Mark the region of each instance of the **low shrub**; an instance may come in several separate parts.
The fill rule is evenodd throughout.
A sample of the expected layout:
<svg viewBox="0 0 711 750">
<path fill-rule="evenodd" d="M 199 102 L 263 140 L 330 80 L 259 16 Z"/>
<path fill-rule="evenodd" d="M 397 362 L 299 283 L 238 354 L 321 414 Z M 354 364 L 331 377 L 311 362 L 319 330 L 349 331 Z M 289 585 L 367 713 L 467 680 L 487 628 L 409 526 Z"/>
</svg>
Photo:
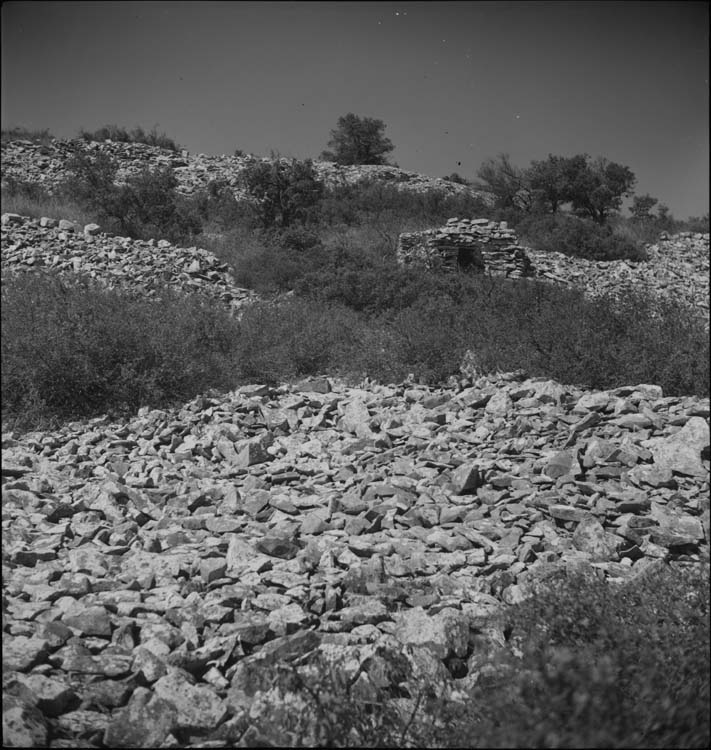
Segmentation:
<svg viewBox="0 0 711 750">
<path fill-rule="evenodd" d="M 609 224 L 602 225 L 590 220 L 566 214 L 559 213 L 550 215 L 532 215 L 518 222 L 516 229 L 522 242 L 538 250 L 561 253 L 571 256 L 603 261 L 619 259 L 642 260 L 646 258 L 642 243 L 627 235 L 615 232 Z"/>
<path fill-rule="evenodd" d="M 711 224 L 709 218 L 709 212 L 700 217 L 690 217 L 686 220 L 680 223 L 678 231 L 683 231 L 706 234 L 711 233 Z"/>
<path fill-rule="evenodd" d="M 660 234 L 663 230 L 654 218 L 646 219 L 626 218 L 619 215 L 611 218 L 608 222 L 615 236 L 626 239 L 630 242 L 640 247 L 656 243 Z"/>
<path fill-rule="evenodd" d="M 125 186 L 118 188 L 118 209 L 116 217 L 119 220 L 122 234 L 139 239 L 166 239 L 176 244 L 187 243 L 202 230 L 202 223 L 193 201 L 185 199 L 177 193 L 177 180 L 169 167 L 163 167 L 154 170 L 146 169 L 130 177 Z"/>
<path fill-rule="evenodd" d="M 483 276 L 454 275 L 438 277 L 400 269 L 379 274 L 372 269 L 361 276 L 335 271 L 321 291 L 315 280 L 307 297 L 293 295 L 249 306 L 239 324 L 216 307 L 163 292 L 167 301 L 158 305 L 46 275 L 29 273 L 3 282 L 3 400 L 7 412 L 30 421 L 36 416 L 99 413 L 124 402 L 131 407 L 196 393 L 198 389 L 253 380 L 274 382 L 311 374 L 331 374 L 401 383 L 410 373 L 423 382 L 438 383 L 459 375 L 464 353 L 470 350 L 480 373 L 523 369 L 530 375 L 601 389 L 647 381 L 661 385 L 666 395 L 709 395 L 709 342 L 703 319 L 679 302 L 652 302 L 631 292 L 621 300 L 584 298 L 582 293 L 524 280 L 514 282 Z M 298 276 L 301 267 L 281 270 Z"/>
<path fill-rule="evenodd" d="M 399 267 L 391 260 L 367 261 L 349 257 L 347 250 L 330 258 L 328 264 L 303 274 L 294 288 L 297 294 L 326 302 L 344 304 L 354 310 L 371 314 L 392 313 L 416 304 L 418 300 L 425 300 L 441 297 L 455 297 L 461 301 L 466 297 L 468 287 L 460 275 L 436 274 L 415 268 Z"/>
<path fill-rule="evenodd" d="M 329 226 L 342 224 L 350 226 L 369 224 L 397 224 L 410 223 L 410 231 L 440 225 L 453 216 L 465 216 L 469 217 L 488 216 L 491 210 L 483 199 L 473 194 L 450 195 L 442 191 L 430 191 L 423 193 L 402 189 L 382 181 L 374 179 L 351 185 L 337 186 L 326 191 L 318 207 L 318 225 Z"/>
<path fill-rule="evenodd" d="M 40 144 L 47 145 L 55 138 L 48 129 L 30 129 L 20 126 L 16 126 L 6 129 L 2 129 L 0 136 L 1 143 L 17 140 L 25 140 Z"/>
<path fill-rule="evenodd" d="M 235 199 L 234 191 L 226 181 L 214 180 L 209 182 L 205 189 L 197 192 L 190 197 L 182 199 L 200 219 L 203 233 L 216 234 L 225 234 L 238 225 L 248 226 L 255 223 L 255 218 L 253 208 L 243 201 L 239 202 Z"/>
<path fill-rule="evenodd" d="M 356 314 L 341 306 L 326 306 L 293 297 L 288 297 L 275 302 L 259 302 L 249 306 L 242 314 L 237 342 L 239 377 L 249 382 L 276 382 L 297 377 L 327 373 L 334 374 L 345 373 L 350 370 L 362 336 L 363 322 Z"/>
<path fill-rule="evenodd" d="M 235 379 L 234 344 L 238 326 L 226 312 L 195 297 L 180 297 L 164 289 L 160 305 L 144 299 L 128 299 L 118 292 L 100 288 L 80 277 L 73 281 L 46 273 L 27 273 L 2 280 L 2 396 L 4 417 L 20 425 L 49 423 L 58 419 L 77 418 L 123 408 L 134 410 L 143 405 L 156 406 L 187 399 L 209 388 L 231 387 Z"/>
<path fill-rule="evenodd" d="M 55 191 L 58 196 L 67 201 L 74 201 L 84 209 L 95 213 L 105 227 L 110 222 L 119 221 L 123 213 L 125 200 L 124 191 L 115 184 L 118 165 L 108 154 L 100 153 L 93 156 L 78 149 L 65 163 L 66 175 Z"/>
<path fill-rule="evenodd" d="M 286 247 L 285 243 L 291 241 L 287 236 L 284 240 L 280 232 L 258 232 L 243 238 L 239 247 L 235 247 L 230 255 L 223 253 L 219 256 L 233 267 L 236 281 L 239 285 L 256 290 L 261 293 L 286 292 L 294 289 L 301 277 L 313 269 L 320 267 L 325 261 L 324 251 L 320 243 L 302 246 L 302 250 Z"/>
<path fill-rule="evenodd" d="M 42 183 L 32 181 L 17 177 L 11 173 L 3 176 L 3 200 L 12 199 L 29 203 L 47 203 L 51 198 L 49 192 Z"/>
<path fill-rule="evenodd" d="M 303 224 L 311 220 L 323 193 L 323 185 L 318 179 L 311 160 L 300 161 L 295 159 L 289 160 L 274 157 L 268 162 L 260 161 L 250 162 L 240 175 L 241 182 L 254 201 L 254 211 L 264 229 L 289 227 L 295 224 Z"/>
<path fill-rule="evenodd" d="M 523 655 L 502 660 L 504 678 L 474 690 L 471 703 L 480 710 L 476 729 L 485 736 L 490 747 L 707 747 L 709 740 L 709 566 L 678 569 L 661 564 L 658 569 L 626 584 L 607 584 L 592 576 L 573 576 L 536 589 L 534 596 L 512 610 L 512 637 Z M 467 737 L 461 727 L 459 737 Z"/>
<path fill-rule="evenodd" d="M 67 194 L 50 194 L 42 183 L 29 181 L 10 175 L 4 175 L 1 195 L 2 213 L 8 212 L 39 219 L 46 216 L 57 219 L 69 219 L 83 225 L 98 222 L 100 217 L 97 212 L 84 207 Z"/>
<path fill-rule="evenodd" d="M 140 126 L 134 127 L 131 131 L 116 125 L 105 125 L 94 131 L 87 131 L 82 128 L 79 132 L 79 137 L 87 141 L 101 141 L 110 140 L 118 142 L 135 143 L 140 143 L 176 151 L 180 150 L 180 146 L 171 138 L 164 133 L 159 133 L 155 125 L 148 133 Z"/>
<path fill-rule="evenodd" d="M 128 178 L 125 185 L 116 185 L 117 164 L 109 155 L 101 153 L 94 156 L 78 151 L 67 163 L 68 175 L 57 190 L 57 194 L 66 200 L 76 201 L 82 208 L 95 214 L 100 225 L 108 232 L 137 239 L 166 239 L 176 244 L 187 243 L 202 231 L 200 205 L 196 199 L 187 199 L 177 193 L 177 178 L 170 167 L 146 168 Z"/>
<path fill-rule="evenodd" d="M 355 670 L 352 663 L 318 654 L 295 664 L 283 663 L 260 667 L 258 683 L 262 692 L 243 740 L 251 745 L 316 746 L 567 748 L 594 747 L 705 748 L 709 743 L 709 565 L 679 568 L 659 564 L 627 584 L 603 583 L 590 568 L 588 574 L 562 574 L 533 590 L 533 596 L 508 610 L 504 632 L 511 647 L 481 653 L 473 687 L 462 688 L 456 701 L 448 699 L 448 690 L 437 680 L 414 677 L 403 654 L 381 647 Z"/>
</svg>

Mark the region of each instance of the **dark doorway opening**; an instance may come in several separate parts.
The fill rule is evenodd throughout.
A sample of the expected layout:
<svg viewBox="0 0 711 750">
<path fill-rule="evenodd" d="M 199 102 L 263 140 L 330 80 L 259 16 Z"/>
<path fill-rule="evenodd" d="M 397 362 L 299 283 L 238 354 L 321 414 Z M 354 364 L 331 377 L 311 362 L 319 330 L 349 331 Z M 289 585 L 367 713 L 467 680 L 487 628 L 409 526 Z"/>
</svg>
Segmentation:
<svg viewBox="0 0 711 750">
<path fill-rule="evenodd" d="M 484 271 L 484 263 L 480 252 L 475 248 L 458 248 L 457 263 L 458 270 L 477 273 Z"/>
</svg>

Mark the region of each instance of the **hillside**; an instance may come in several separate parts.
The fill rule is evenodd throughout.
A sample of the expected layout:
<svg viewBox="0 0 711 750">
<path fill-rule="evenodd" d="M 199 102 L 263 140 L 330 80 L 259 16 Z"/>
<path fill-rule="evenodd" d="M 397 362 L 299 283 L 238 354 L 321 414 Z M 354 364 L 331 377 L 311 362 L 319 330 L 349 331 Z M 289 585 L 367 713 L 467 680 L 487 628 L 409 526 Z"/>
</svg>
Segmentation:
<svg viewBox="0 0 711 750">
<path fill-rule="evenodd" d="M 583 289 L 591 297 L 606 293 L 623 294 L 630 288 L 641 289 L 651 294 L 686 300 L 707 317 L 709 294 L 709 235 L 688 233 L 661 236 L 658 242 L 648 247 L 648 260 L 641 262 L 623 260 L 593 261 L 538 249 L 526 248 L 535 279 Z M 66 162 L 77 148 L 88 153 L 106 153 L 116 160 L 119 167 L 117 177 L 121 181 L 145 168 L 170 167 L 177 179 L 179 191 L 187 195 L 204 188 L 212 181 L 221 181 L 231 186 L 237 199 L 246 199 L 239 185 L 240 172 L 256 157 L 207 156 L 200 154 L 179 153 L 140 143 L 68 141 L 53 140 L 47 145 L 25 141 L 2 142 L 2 179 L 11 178 L 39 183 L 51 192 L 66 176 Z M 79 254 L 82 258 L 81 267 L 94 277 L 114 276 L 114 268 L 122 277 L 134 264 L 131 258 L 136 257 L 135 269 L 127 272 L 133 281 L 139 281 L 151 254 L 141 261 L 142 243 L 121 240 L 121 264 L 115 267 L 110 263 L 95 262 L 98 255 L 109 257 L 112 243 L 97 227 L 91 230 L 92 251 L 87 255 L 83 227 L 74 226 L 58 248 L 52 241 L 51 258 L 41 249 L 58 236 L 55 230 L 17 219 L 3 221 L 3 270 L 48 265 L 62 268 Z M 315 162 L 316 172 L 328 187 L 374 180 L 416 193 L 438 192 L 452 195 L 471 194 L 485 201 L 487 196 L 467 186 L 386 166 L 340 166 L 327 162 Z M 196 248 L 173 248 L 181 258 L 176 267 L 184 271 L 192 262 L 194 282 L 206 265 L 214 273 L 220 262 Z M 177 262 L 166 251 L 156 258 L 156 263 L 172 265 Z M 236 300 L 248 296 L 245 291 L 234 285 Z M 220 284 L 232 284 L 222 267 Z M 160 247 L 169 248 L 164 239 Z M 59 216 L 54 220 L 71 218 Z"/>
<path fill-rule="evenodd" d="M 94 154 L 103 152 L 116 160 L 119 166 L 118 177 L 124 179 L 146 167 L 168 166 L 173 169 L 179 183 L 179 190 L 185 195 L 206 187 L 211 180 L 223 180 L 235 188 L 235 195 L 239 198 L 245 197 L 237 184 L 239 175 L 246 165 L 260 159 L 253 156 L 214 156 L 183 151 L 179 153 L 146 144 L 108 141 L 102 142 L 87 142 L 82 139 L 66 140 L 54 139 L 47 145 L 25 141 L 2 142 L 1 149 L 3 174 L 42 184 L 50 190 L 63 177 L 66 160 L 78 149 Z M 440 178 L 432 178 L 391 166 L 342 166 L 329 162 L 316 161 L 315 168 L 319 177 L 329 187 L 373 180 L 395 185 L 404 190 L 415 192 L 439 191 L 448 194 L 472 194 L 484 199 L 485 195 L 469 187 Z"/>
<path fill-rule="evenodd" d="M 67 421 L 53 429 L 2 432 L 4 744 L 17 747 L 194 747 L 356 745 L 441 746 L 552 746 L 703 746 L 708 738 L 708 676 L 709 447 L 709 398 L 686 394 L 669 395 L 656 383 L 632 382 L 604 390 L 563 383 L 520 370 L 484 374 L 475 366 L 476 351 L 446 383 L 380 382 L 316 374 L 279 383 L 251 382 L 226 392 L 206 391 L 178 406 L 144 405 L 134 414 Z M 236 283 L 233 270 L 205 249 L 105 235 L 98 226 L 4 214 L 2 218 L 3 288 L 14 275 L 48 268 L 153 300 L 162 284 L 242 314 L 259 296 Z M 685 301 L 708 321 L 709 235 L 660 237 L 645 262 L 596 262 L 528 249 L 532 277 L 500 283 L 583 290 L 590 299 L 636 291 Z M 245 158 L 179 154 L 138 144 L 87 144 L 120 158 L 122 177 L 148 164 L 172 166 L 185 194 L 221 178 L 234 187 Z M 70 144 L 54 140 L 48 147 L 18 141 L 2 145 L 3 173 L 51 186 L 61 179 Z M 317 162 L 318 173 L 331 182 L 373 178 L 394 181 L 406 190 L 470 191 L 467 187 L 386 167 L 341 168 Z M 543 621 L 517 614 L 546 601 L 556 595 Z"/>
</svg>

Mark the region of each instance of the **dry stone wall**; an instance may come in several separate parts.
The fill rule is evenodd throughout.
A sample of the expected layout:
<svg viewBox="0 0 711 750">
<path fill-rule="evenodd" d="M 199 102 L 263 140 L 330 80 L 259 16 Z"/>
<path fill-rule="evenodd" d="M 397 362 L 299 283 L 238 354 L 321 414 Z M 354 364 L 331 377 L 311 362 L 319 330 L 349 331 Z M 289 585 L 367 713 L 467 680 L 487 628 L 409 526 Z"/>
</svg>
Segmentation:
<svg viewBox="0 0 711 750">
<path fill-rule="evenodd" d="M 525 248 L 517 244 L 516 235 L 505 222 L 497 222 L 486 219 L 466 219 L 450 218 L 445 227 L 419 232 L 401 234 L 398 241 L 397 258 L 399 263 L 405 265 L 421 265 L 428 268 L 466 269 L 470 268 L 482 270 L 488 274 L 513 278 L 532 276 L 534 272 Z"/>
</svg>

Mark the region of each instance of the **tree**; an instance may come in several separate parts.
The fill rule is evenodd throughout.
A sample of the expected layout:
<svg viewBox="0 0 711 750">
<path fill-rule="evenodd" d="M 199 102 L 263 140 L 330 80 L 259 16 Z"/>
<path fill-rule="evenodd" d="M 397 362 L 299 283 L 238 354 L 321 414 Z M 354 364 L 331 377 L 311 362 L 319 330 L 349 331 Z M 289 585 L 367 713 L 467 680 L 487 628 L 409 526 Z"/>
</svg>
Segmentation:
<svg viewBox="0 0 711 750">
<path fill-rule="evenodd" d="M 242 173 L 241 178 L 246 190 L 256 201 L 255 209 L 263 227 L 286 227 L 298 221 L 305 222 L 311 210 L 321 199 L 324 191 L 323 184 L 318 180 L 311 160 L 301 161 L 294 159 L 290 161 L 274 157 L 270 162 L 253 162 Z"/>
<path fill-rule="evenodd" d="M 570 180 L 568 197 L 576 214 L 589 217 L 599 224 L 604 224 L 609 215 L 620 208 L 624 196 L 631 195 L 636 178 L 628 167 L 609 161 L 602 156 L 591 162 L 586 154 L 574 157 L 569 162 L 570 169 L 566 178 Z"/>
<path fill-rule="evenodd" d="M 178 242 L 200 233 L 201 224 L 196 205 L 192 205 L 177 193 L 178 182 L 172 169 L 166 166 L 153 169 L 145 167 L 137 174 L 130 177 L 122 190 L 123 202 L 121 220 L 125 231 L 131 236 L 146 239 L 153 237 Z"/>
<path fill-rule="evenodd" d="M 525 171 L 511 164 L 509 154 L 501 153 L 494 159 L 489 159 L 482 163 L 477 173 L 479 180 L 474 187 L 493 196 L 496 208 L 503 209 L 520 209 L 529 211 L 531 203 L 531 198 Z"/>
<path fill-rule="evenodd" d="M 676 231 L 679 223 L 675 219 L 671 213 L 669 207 L 664 204 L 659 204 L 657 207 L 657 214 L 655 221 L 659 231 L 663 231 L 672 232 Z"/>
<path fill-rule="evenodd" d="M 93 158 L 83 151 L 77 150 L 66 163 L 67 175 L 62 182 L 61 191 L 65 199 L 75 201 L 85 209 L 96 213 L 100 219 L 117 216 L 120 212 L 120 192 L 114 182 L 116 177 L 118 166 L 110 156 L 102 152 L 97 153 Z"/>
<path fill-rule="evenodd" d="M 463 177 L 456 172 L 454 172 L 449 175 L 442 178 L 443 179 L 453 183 L 464 185 L 468 185 L 471 183 L 467 179 Z"/>
<path fill-rule="evenodd" d="M 551 213 L 555 214 L 562 205 L 570 201 L 572 196 L 571 189 L 574 176 L 585 168 L 585 156 L 577 156 L 568 158 L 549 154 L 548 158 L 543 161 L 533 161 L 525 174 L 531 194 L 533 204 L 544 213 Z"/>
<path fill-rule="evenodd" d="M 388 163 L 385 155 L 393 151 L 394 146 L 390 140 L 384 136 L 385 124 L 380 120 L 367 117 L 360 117 L 352 113 L 338 118 L 336 128 L 330 132 L 331 138 L 327 145 L 334 150 L 321 152 L 320 159 L 327 161 L 333 161 L 342 165 L 384 165 Z"/>
<path fill-rule="evenodd" d="M 709 212 L 706 212 L 706 214 L 700 217 L 690 216 L 683 224 L 684 231 L 688 231 L 700 233 L 709 233 Z"/>
<path fill-rule="evenodd" d="M 640 196 L 634 196 L 632 204 L 629 210 L 634 221 L 641 221 L 650 220 L 654 218 L 651 213 L 652 208 L 658 203 L 658 199 L 654 198 L 648 194 Z"/>
</svg>

